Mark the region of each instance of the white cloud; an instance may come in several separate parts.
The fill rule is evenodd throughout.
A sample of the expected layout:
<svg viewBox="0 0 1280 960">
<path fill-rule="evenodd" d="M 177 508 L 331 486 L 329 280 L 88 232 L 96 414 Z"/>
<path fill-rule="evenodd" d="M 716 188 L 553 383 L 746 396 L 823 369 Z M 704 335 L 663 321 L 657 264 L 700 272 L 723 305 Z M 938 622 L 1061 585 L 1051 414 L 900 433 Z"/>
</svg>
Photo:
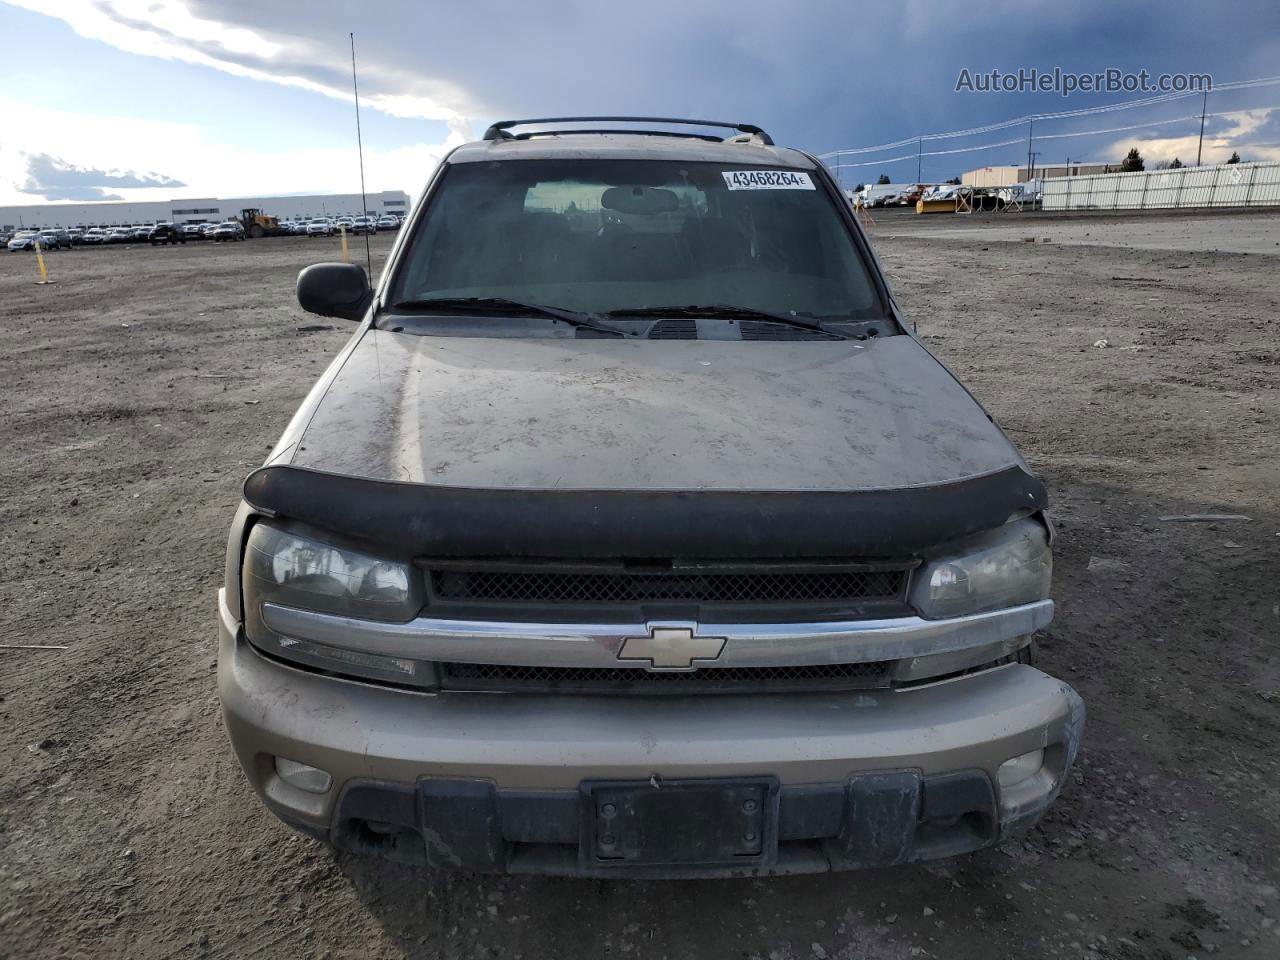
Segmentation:
<svg viewBox="0 0 1280 960">
<path fill-rule="evenodd" d="M 1277 109 L 1259 109 L 1233 112 L 1225 127 L 1215 130 L 1207 130 L 1204 138 L 1201 163 L 1206 164 L 1225 163 L 1233 152 L 1239 152 L 1246 161 L 1280 160 L 1280 146 L 1271 146 L 1257 143 L 1254 137 L 1267 123 Z M 1144 160 L 1147 169 L 1152 169 L 1156 163 L 1169 163 L 1176 157 L 1185 165 L 1195 164 L 1199 144 L 1198 127 L 1195 133 L 1176 137 L 1153 137 L 1117 140 L 1103 152 L 1108 157 L 1122 158 L 1131 147 L 1137 147 Z"/>
<path fill-rule="evenodd" d="M 6 0 L 11 4 L 63 20 L 82 37 L 102 41 L 127 52 L 206 66 L 243 77 L 299 88 L 344 101 L 353 100 L 346 64 L 331 45 L 317 45 L 298 35 L 274 40 L 264 32 L 192 14 L 185 4 L 172 0 Z M 411 74 L 375 62 L 362 68 L 362 104 L 396 117 L 441 120 L 456 119 L 466 98 L 461 89 L 440 80 L 429 90 Z"/>
<path fill-rule="evenodd" d="M 210 140 L 200 126 L 187 123 L 47 110 L 0 96 L 0 115 L 6 118 L 0 148 L 0 205 L 39 204 L 42 197 L 20 191 L 28 176 L 29 152 L 49 155 L 68 164 L 102 169 L 155 170 L 185 182 L 183 189 L 113 187 L 111 191 L 129 199 L 166 199 L 172 196 L 204 197 L 307 192 L 353 192 L 359 190 L 359 170 L 356 152 L 353 148 L 260 148 Z M 365 173 L 368 190 L 403 189 L 416 196 L 441 157 L 454 146 L 470 138 L 465 121 L 455 120 L 444 142 L 426 142 L 388 150 L 365 148 Z"/>
</svg>

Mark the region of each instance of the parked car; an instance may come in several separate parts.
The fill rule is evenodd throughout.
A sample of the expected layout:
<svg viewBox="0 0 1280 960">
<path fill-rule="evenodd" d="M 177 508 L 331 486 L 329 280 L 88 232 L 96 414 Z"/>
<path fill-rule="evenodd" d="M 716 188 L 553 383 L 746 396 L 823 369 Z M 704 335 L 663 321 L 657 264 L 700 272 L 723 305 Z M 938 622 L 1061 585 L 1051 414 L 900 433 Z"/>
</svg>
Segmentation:
<svg viewBox="0 0 1280 960">
<path fill-rule="evenodd" d="M 58 230 L 43 229 L 45 230 L 25 230 L 17 232 L 7 244 L 7 248 L 11 251 L 34 251 L 38 242 L 41 251 L 53 251 L 58 250 L 68 245 L 64 238 L 65 234 Z"/>
<path fill-rule="evenodd" d="M 132 240 L 130 228 L 120 227 L 113 227 L 108 230 L 104 241 L 108 244 L 117 244 L 128 243 Z"/>
<path fill-rule="evenodd" d="M 198 225 L 198 229 L 203 239 L 212 239 L 214 232 L 219 224 L 213 223 L 202 223 Z"/>
<path fill-rule="evenodd" d="M 348 230 L 354 234 L 377 234 L 377 226 L 376 221 L 371 218 L 365 217 L 358 217 L 353 219 L 352 223 Z"/>
<path fill-rule="evenodd" d="M 86 245 L 100 245 L 106 242 L 106 231 L 100 228 L 93 227 L 85 230 L 81 238 L 81 242 Z"/>
<path fill-rule="evenodd" d="M 909 185 L 899 184 L 875 184 L 866 186 L 860 193 L 862 205 L 875 208 L 898 205 L 904 192 L 909 189 Z"/>
<path fill-rule="evenodd" d="M 237 241 L 245 239 L 245 232 L 243 227 L 238 221 L 227 221 L 216 225 L 210 233 L 212 239 L 219 242 L 226 241 Z"/>
<path fill-rule="evenodd" d="M 306 228 L 306 234 L 309 238 L 317 236 L 332 236 L 335 232 L 334 225 L 328 220 L 323 218 L 317 218 L 310 221 Z"/>
<path fill-rule="evenodd" d="M 757 876 L 915 862 L 987 848 L 1035 823 L 1056 799 L 1080 746 L 1085 710 L 1075 691 L 1033 666 L 1033 634 L 1051 622 L 1051 537 L 1045 489 L 995 422 L 904 321 L 858 220 L 823 163 L 744 124 L 725 142 L 632 134 L 513 137 L 509 122 L 450 152 L 431 181 L 412 235 L 394 249 L 375 294 L 360 264 L 326 262 L 301 271 L 296 294 L 304 310 L 358 324 L 260 469 L 249 475 L 229 536 L 219 618 L 218 690 L 227 732 L 246 776 L 271 811 L 304 832 L 346 850 L 453 868 L 602 877 Z"/>
<path fill-rule="evenodd" d="M 184 224 L 181 228 L 182 235 L 189 240 L 201 240 L 205 239 L 205 235 L 202 229 L 203 224 L 194 223 L 192 224 Z"/>
<path fill-rule="evenodd" d="M 37 231 L 31 230 L 22 230 L 15 233 L 11 239 L 7 242 L 6 247 L 10 252 L 27 251 L 34 251 L 37 237 Z"/>
<path fill-rule="evenodd" d="M 152 230 L 152 226 L 135 226 L 130 229 L 129 232 L 131 242 L 142 242 L 148 240 Z"/>
<path fill-rule="evenodd" d="M 398 229 L 399 225 L 398 219 L 393 216 L 384 216 L 377 219 L 376 223 L 378 230 L 391 230 Z"/>
<path fill-rule="evenodd" d="M 188 236 L 181 228 L 169 223 L 159 223 L 149 231 L 148 239 L 152 245 L 186 244 Z"/>
</svg>

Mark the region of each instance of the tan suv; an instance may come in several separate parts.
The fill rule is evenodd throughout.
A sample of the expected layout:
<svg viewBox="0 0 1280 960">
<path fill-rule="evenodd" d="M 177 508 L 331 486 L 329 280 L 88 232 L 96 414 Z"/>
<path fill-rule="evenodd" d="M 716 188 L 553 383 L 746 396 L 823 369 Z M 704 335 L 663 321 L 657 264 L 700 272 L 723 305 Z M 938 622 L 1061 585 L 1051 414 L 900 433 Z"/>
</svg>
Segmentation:
<svg viewBox="0 0 1280 960">
<path fill-rule="evenodd" d="M 975 851 L 1035 822 L 1057 796 L 1079 746 L 1085 709 L 1073 689 L 1032 666 L 1032 635 L 1052 619 L 1050 534 L 1045 491 L 989 416 L 904 324 L 866 238 L 825 167 L 804 152 L 776 147 L 759 127 L 690 121 L 571 118 L 502 123 L 445 158 L 401 233 L 376 289 L 356 264 L 320 264 L 301 272 L 297 296 L 307 310 L 356 322 L 355 333 L 305 400 L 265 465 L 249 476 L 230 535 L 220 609 L 219 685 L 228 733 L 250 782 L 273 813 L 300 830 L 345 849 L 473 870 L 611 877 L 761 875 L 896 864 Z"/>
</svg>

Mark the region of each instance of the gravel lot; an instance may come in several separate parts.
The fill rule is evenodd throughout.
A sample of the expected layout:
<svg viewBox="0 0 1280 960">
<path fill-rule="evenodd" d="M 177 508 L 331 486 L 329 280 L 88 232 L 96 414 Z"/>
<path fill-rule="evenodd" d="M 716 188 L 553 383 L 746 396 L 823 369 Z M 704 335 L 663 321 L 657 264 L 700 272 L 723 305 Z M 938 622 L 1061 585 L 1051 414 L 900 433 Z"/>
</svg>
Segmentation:
<svg viewBox="0 0 1280 960">
<path fill-rule="evenodd" d="M 1124 214 L 1116 216 L 1100 216 L 1084 213 L 1043 213 L 986 217 L 976 222 L 966 216 L 931 216 L 918 219 L 911 213 L 892 209 L 882 212 L 876 210 L 878 234 L 883 237 L 910 237 L 996 241 L 1040 242 L 1167 251 L 1280 255 L 1280 216 L 1263 208 L 1224 215 L 1208 210 L 1189 215 L 1182 212 L 1157 213 L 1148 215 Z"/>
<path fill-rule="evenodd" d="M 971 218 L 964 237 L 935 238 L 936 218 L 882 220 L 875 239 L 904 308 L 933 347 L 995 415 L 1050 486 L 1058 524 L 1057 619 L 1040 643 L 1042 666 L 1077 686 L 1090 710 L 1083 757 L 1060 803 L 1036 831 L 1000 849 L 919 868 L 761 881 L 630 883 L 481 877 L 423 872 L 331 853 L 277 823 L 253 797 L 226 744 L 214 689 L 214 593 L 220 582 L 224 537 L 244 475 L 259 463 L 350 327 L 304 315 L 291 297 L 298 268 L 337 255 L 337 241 L 280 240 L 72 251 L 48 257 L 56 286 L 37 287 L 32 256 L 0 255 L 0 375 L 5 386 L 0 425 L 1 644 L 64 644 L 66 650 L 0 650 L 0 957 L 396 957 L 891 958 L 1094 957 L 1148 959 L 1280 956 L 1280 658 L 1280 450 L 1280 269 L 1274 216 L 1249 215 L 1230 221 L 1249 254 L 997 241 L 1010 218 Z M 1159 517 L 1195 513 L 1245 514 L 1248 522 L 1178 523 Z M 375 261 L 392 241 L 374 238 Z"/>
</svg>

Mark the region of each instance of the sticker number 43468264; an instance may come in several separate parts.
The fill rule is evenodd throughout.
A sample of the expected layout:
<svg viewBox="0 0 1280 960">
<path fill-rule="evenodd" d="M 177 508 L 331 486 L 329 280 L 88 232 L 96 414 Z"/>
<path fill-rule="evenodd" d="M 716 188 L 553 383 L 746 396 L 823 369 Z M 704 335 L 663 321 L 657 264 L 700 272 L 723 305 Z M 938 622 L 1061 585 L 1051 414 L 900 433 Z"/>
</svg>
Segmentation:
<svg viewBox="0 0 1280 960">
<path fill-rule="evenodd" d="M 808 173 L 804 172 L 781 170 L 749 170 L 745 171 L 726 171 L 722 173 L 728 190 L 793 189 L 811 190 L 815 189 Z"/>
</svg>

